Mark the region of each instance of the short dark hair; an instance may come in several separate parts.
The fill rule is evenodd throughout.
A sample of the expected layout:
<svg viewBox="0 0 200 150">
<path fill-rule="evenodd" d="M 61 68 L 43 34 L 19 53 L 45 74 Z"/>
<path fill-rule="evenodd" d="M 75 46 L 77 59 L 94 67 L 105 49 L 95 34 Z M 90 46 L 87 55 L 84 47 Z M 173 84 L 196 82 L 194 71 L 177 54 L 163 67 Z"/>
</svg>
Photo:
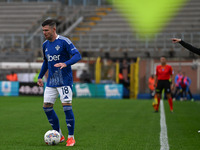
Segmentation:
<svg viewBox="0 0 200 150">
<path fill-rule="evenodd" d="M 42 28 L 43 27 L 47 25 L 52 26 L 50 27 L 56 26 L 56 21 L 53 19 L 49 19 L 45 20 L 42 24 Z"/>
</svg>

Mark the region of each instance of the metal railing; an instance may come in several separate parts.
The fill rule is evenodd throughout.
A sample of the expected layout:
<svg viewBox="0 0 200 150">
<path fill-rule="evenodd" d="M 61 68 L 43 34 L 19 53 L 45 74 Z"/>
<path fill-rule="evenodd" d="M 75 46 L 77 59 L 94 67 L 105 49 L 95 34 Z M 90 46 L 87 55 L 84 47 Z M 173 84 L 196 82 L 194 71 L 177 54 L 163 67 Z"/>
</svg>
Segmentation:
<svg viewBox="0 0 200 150">
<path fill-rule="evenodd" d="M 6 3 L 15 2 L 58 2 L 61 0 L 0 0 L 0 2 L 8 2 Z"/>
<path fill-rule="evenodd" d="M 20 50 L 27 49 L 34 49 L 41 48 L 42 44 L 44 40 L 44 38 L 42 34 L 37 34 L 32 37 L 32 34 L 6 34 L 2 35 L 1 33 L 0 37 L 1 41 L 0 39 L 0 52 L 4 49 L 12 49 L 10 48 L 17 49 L 22 49 Z M 27 38 L 28 40 L 31 36 L 32 38 L 33 39 L 27 42 Z"/>
<path fill-rule="evenodd" d="M 171 38 L 176 37 L 185 40 L 190 43 L 200 47 L 200 32 L 197 32 L 193 33 L 164 33 L 156 34 L 154 37 L 150 38 L 146 37 L 144 38 L 140 38 L 139 35 L 135 34 L 136 35 L 130 34 L 122 34 L 114 33 L 102 34 L 104 33 L 85 35 L 74 35 L 76 34 L 70 35 L 71 40 L 72 39 L 78 39 L 78 40 L 74 42 L 76 46 L 84 51 L 94 51 L 94 50 L 98 51 L 101 49 L 107 50 L 108 51 L 112 49 L 126 49 L 132 51 L 138 51 L 136 50 L 145 51 L 167 51 L 172 50 L 177 51 L 181 49 L 182 48 L 178 45 L 171 42 Z"/>
<path fill-rule="evenodd" d="M 147 37 L 141 40 L 138 35 L 128 34 L 115 34 L 111 33 L 105 34 L 98 33 L 100 34 L 78 35 L 73 34 L 69 35 L 69 37 L 72 41 L 76 47 L 82 51 L 99 51 L 103 49 L 105 51 L 110 51 L 111 49 L 115 49 L 116 51 L 120 49 L 125 49 L 128 51 L 167 51 L 171 50 L 175 51 L 179 51 L 183 48 L 177 44 L 173 44 L 170 39 L 174 37 L 180 38 L 197 47 L 200 47 L 200 32 L 196 32 L 194 33 L 180 33 L 182 34 L 174 33 L 167 33 L 157 34 L 152 38 L 151 39 L 147 38 Z M 26 49 L 30 49 L 34 51 L 36 49 L 40 49 L 42 48 L 42 44 L 45 40 L 42 33 L 40 34 L 33 35 L 27 34 L 10 34 L 0 35 L 0 52 L 2 52 L 4 48 L 5 49 L 17 49 L 21 50 Z M 31 40 L 27 42 L 27 39 L 32 36 L 32 40 Z"/>
<path fill-rule="evenodd" d="M 27 2 L 25 3 L 30 2 L 62 2 L 60 3 L 65 4 L 69 6 L 92 6 L 90 5 L 100 6 L 110 4 L 106 1 L 108 0 L 67 0 L 69 1 L 63 0 L 0 0 L 0 2 L 8 2 L 6 3 L 15 2 Z"/>
<path fill-rule="evenodd" d="M 73 24 L 81 17 L 82 13 L 81 14 L 82 10 L 80 7 L 76 7 L 78 8 L 75 10 L 74 9 L 72 10 L 71 11 L 69 7 L 65 8 L 68 10 L 66 12 L 64 9 L 64 15 L 61 14 L 60 17 L 61 15 L 64 19 L 65 18 L 61 24 L 57 27 L 57 32 L 61 34 L 68 30 L 68 27 L 69 29 L 72 25 Z"/>
<path fill-rule="evenodd" d="M 93 5 L 101 6 L 102 4 L 106 4 L 106 0 L 68 0 L 68 5 L 71 6 L 75 6 L 80 5 L 84 6 Z"/>
</svg>

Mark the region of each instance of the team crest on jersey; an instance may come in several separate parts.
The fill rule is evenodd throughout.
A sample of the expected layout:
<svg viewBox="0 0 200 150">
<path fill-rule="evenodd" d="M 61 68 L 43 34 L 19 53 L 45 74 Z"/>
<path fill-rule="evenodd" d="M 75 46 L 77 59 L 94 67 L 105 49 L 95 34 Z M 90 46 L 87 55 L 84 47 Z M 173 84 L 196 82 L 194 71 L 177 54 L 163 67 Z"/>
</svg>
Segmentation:
<svg viewBox="0 0 200 150">
<path fill-rule="evenodd" d="M 60 48 L 60 46 L 58 45 L 54 48 L 58 51 Z"/>
</svg>

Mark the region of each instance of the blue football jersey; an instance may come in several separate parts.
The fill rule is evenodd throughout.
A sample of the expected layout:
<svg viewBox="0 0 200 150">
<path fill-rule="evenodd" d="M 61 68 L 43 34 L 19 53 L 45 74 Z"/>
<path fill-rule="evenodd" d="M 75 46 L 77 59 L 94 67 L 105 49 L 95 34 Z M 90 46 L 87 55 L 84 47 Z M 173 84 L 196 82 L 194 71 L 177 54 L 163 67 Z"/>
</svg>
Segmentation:
<svg viewBox="0 0 200 150">
<path fill-rule="evenodd" d="M 71 65 L 75 63 L 81 59 L 80 53 L 79 52 L 73 44 L 68 38 L 58 35 L 55 41 L 51 42 L 47 40 L 43 43 L 43 49 L 44 61 L 43 65 L 46 67 L 42 67 L 39 77 L 37 78 L 41 78 L 41 75 L 43 78 L 44 73 L 41 73 L 42 72 L 47 71 L 48 68 L 48 72 L 47 85 L 45 86 L 52 87 L 69 86 L 73 84 L 73 79 Z M 67 65 L 68 66 L 61 69 L 59 68 L 61 67 L 55 67 L 53 66 L 57 63 L 66 63 Z M 73 57 L 73 61 L 72 59 Z"/>
</svg>

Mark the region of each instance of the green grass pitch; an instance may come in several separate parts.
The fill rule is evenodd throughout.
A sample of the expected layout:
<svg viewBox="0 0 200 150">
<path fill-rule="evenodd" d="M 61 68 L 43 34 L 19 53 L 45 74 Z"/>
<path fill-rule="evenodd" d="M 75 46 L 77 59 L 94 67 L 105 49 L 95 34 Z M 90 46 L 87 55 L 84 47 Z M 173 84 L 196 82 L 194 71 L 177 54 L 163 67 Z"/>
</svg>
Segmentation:
<svg viewBox="0 0 200 150">
<path fill-rule="evenodd" d="M 49 146 L 44 143 L 43 137 L 46 131 L 52 129 L 42 109 L 43 97 L 21 97 L 0 97 L 0 132 L 1 138 L 0 150 L 61 150 L 65 149 L 82 150 L 156 150 L 160 150 L 160 113 L 153 113 L 152 100 L 113 100 L 89 98 L 73 98 L 73 109 L 75 117 L 75 132 L 76 146 L 66 148 L 64 143 L 54 146 Z M 170 150 L 195 150 L 200 149 L 200 133 L 196 132 L 200 129 L 200 102 L 184 102 L 174 101 L 174 113 L 170 113 L 167 101 L 164 101 L 168 139 Z M 55 104 L 54 108 L 60 120 L 60 125 L 63 133 L 67 138 L 67 127 L 63 110 L 59 98 Z"/>
</svg>

